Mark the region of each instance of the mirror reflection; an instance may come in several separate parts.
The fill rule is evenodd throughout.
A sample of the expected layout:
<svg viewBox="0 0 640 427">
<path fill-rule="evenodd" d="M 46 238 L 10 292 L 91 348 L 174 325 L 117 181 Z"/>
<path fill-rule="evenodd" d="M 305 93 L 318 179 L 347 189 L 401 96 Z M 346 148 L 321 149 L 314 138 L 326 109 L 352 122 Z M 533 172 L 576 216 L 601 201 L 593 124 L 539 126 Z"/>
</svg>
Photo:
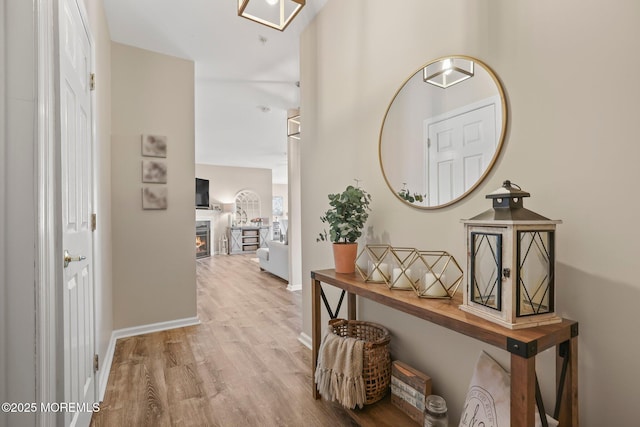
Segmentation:
<svg viewBox="0 0 640 427">
<path fill-rule="evenodd" d="M 451 56 L 435 60 L 422 67 L 401 86 L 392 100 L 385 116 L 380 134 L 379 153 L 382 172 L 389 187 L 400 200 L 417 208 L 432 209 L 447 206 L 461 199 L 471 192 L 489 172 L 499 154 L 506 128 L 506 105 L 503 90 L 497 78 L 487 65 L 474 58 L 463 56 Z"/>
</svg>

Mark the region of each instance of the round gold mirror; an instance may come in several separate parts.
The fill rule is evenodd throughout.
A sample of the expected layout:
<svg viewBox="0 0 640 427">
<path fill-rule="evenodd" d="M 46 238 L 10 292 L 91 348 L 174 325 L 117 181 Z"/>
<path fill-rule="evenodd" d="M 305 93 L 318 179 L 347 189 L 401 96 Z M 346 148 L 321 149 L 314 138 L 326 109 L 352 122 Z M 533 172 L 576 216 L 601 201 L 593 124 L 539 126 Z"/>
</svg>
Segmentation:
<svg viewBox="0 0 640 427">
<path fill-rule="evenodd" d="M 397 198 L 414 207 L 424 209 L 436 209 L 450 205 L 462 199 L 474 190 L 488 174 L 499 155 L 505 136 L 507 121 L 507 108 L 503 89 L 496 75 L 486 64 L 472 57 L 455 55 L 437 59 L 425 65 L 407 79 L 396 93 L 387 109 L 380 133 L 379 155 L 382 172 L 388 186 Z"/>
</svg>

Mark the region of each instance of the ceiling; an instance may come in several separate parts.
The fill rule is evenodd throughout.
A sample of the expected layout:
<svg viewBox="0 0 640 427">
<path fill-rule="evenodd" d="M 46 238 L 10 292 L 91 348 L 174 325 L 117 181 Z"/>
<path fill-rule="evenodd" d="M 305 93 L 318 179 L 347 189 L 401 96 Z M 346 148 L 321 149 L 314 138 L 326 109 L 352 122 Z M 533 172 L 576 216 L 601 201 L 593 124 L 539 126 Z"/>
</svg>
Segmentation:
<svg viewBox="0 0 640 427">
<path fill-rule="evenodd" d="M 104 0 L 105 8 L 112 41 L 195 61 L 195 147 L 196 163 L 273 169 L 273 183 L 282 184 L 287 183 L 287 146 L 286 127 L 287 109 L 299 107 L 299 35 L 328 0 L 307 0 L 306 5 L 285 31 L 281 32 L 238 16 L 236 0 Z"/>
</svg>

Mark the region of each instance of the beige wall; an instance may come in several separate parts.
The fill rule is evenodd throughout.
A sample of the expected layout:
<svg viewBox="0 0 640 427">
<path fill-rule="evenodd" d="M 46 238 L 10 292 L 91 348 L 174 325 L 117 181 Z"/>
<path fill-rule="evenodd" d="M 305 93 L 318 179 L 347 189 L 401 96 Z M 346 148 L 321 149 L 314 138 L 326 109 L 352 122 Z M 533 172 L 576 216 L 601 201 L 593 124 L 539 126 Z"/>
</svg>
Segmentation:
<svg viewBox="0 0 640 427">
<path fill-rule="evenodd" d="M 111 164 L 113 251 L 113 321 L 115 329 L 196 317 L 194 185 L 194 64 L 190 61 L 146 51 L 117 43 L 111 45 L 112 72 L 112 143 Z M 168 139 L 168 151 L 166 160 L 168 171 L 168 210 L 142 210 L 141 197 L 141 137 L 143 133 L 165 135 Z"/>
<path fill-rule="evenodd" d="M 107 351 L 113 328 L 113 303 L 111 217 L 111 41 L 103 5 L 103 0 L 85 0 L 88 15 L 94 44 L 94 70 L 97 77 L 97 82 L 94 94 L 95 146 L 96 168 L 95 173 L 97 184 L 95 211 L 97 215 L 96 243 L 95 305 L 96 337 L 96 351 L 100 356 L 100 360 L 105 360 Z"/>
<path fill-rule="evenodd" d="M 202 164 L 195 164 L 195 177 L 209 179 L 210 190 L 210 204 L 217 203 L 233 203 L 238 192 L 245 190 L 255 191 L 259 196 L 261 201 L 261 217 L 271 218 L 272 182 L 272 173 L 271 169 L 237 167 Z M 214 217 L 214 228 L 215 250 L 218 251 L 218 241 L 226 232 L 229 215 L 221 213 Z"/>
<path fill-rule="evenodd" d="M 640 154 L 635 128 L 640 81 L 604 71 L 613 63 L 617 71 L 640 68 L 637 52 L 640 38 L 640 5 L 636 2 L 617 2 L 614 8 L 606 0 L 516 2 L 505 0 L 465 1 L 405 0 L 402 5 L 382 0 L 330 1 L 302 37 L 302 176 L 303 277 L 308 278 L 310 269 L 333 267 L 330 246 L 314 242 L 321 225 L 318 217 L 327 205 L 326 193 L 338 191 L 358 177 L 373 197 L 373 210 L 368 223 L 368 240 L 387 241 L 394 245 L 446 250 L 465 264 L 464 231 L 459 219 L 468 218 L 490 207 L 484 195 L 500 186 L 502 180 L 510 178 L 532 194 L 527 207 L 546 216 L 564 221 L 557 231 L 557 299 L 560 315 L 580 321 L 580 410 L 582 426 L 633 425 L 637 422 L 636 384 L 640 383 L 640 371 L 635 360 L 640 347 L 632 338 L 640 319 L 636 306 L 640 296 L 635 258 L 640 252 L 640 230 L 635 226 L 639 204 L 632 190 L 640 177 L 636 161 Z M 448 54 L 465 54 L 479 57 L 495 70 L 507 89 L 510 125 L 504 150 L 489 178 L 467 199 L 451 207 L 427 213 L 401 204 L 389 191 L 380 172 L 377 151 L 378 133 L 387 105 L 402 81 L 425 61 Z M 448 400 L 452 421 L 457 423 L 475 359 L 483 348 L 508 367 L 507 353 L 368 301 L 360 301 L 360 317 L 385 324 L 393 334 L 392 354 L 432 375 L 434 390 Z M 553 355 L 548 350 L 538 357 L 539 374 L 548 411 L 553 411 Z M 303 292 L 303 332 L 310 334 L 310 295 L 306 278 Z"/>
</svg>

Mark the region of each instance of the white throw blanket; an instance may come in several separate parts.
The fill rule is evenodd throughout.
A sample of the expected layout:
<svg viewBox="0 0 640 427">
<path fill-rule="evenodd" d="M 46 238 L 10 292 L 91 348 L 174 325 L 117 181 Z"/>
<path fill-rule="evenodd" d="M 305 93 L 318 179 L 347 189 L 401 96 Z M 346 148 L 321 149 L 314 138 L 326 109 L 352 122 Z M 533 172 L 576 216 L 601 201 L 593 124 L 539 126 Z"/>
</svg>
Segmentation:
<svg viewBox="0 0 640 427">
<path fill-rule="evenodd" d="M 358 339 L 337 336 L 328 330 L 324 336 L 319 349 L 318 361 L 315 374 L 315 380 L 320 394 L 325 398 L 332 401 L 337 401 L 347 408 L 352 409 L 356 406 L 362 408 L 366 400 L 366 393 L 363 376 L 363 354 L 364 342 Z"/>
</svg>

